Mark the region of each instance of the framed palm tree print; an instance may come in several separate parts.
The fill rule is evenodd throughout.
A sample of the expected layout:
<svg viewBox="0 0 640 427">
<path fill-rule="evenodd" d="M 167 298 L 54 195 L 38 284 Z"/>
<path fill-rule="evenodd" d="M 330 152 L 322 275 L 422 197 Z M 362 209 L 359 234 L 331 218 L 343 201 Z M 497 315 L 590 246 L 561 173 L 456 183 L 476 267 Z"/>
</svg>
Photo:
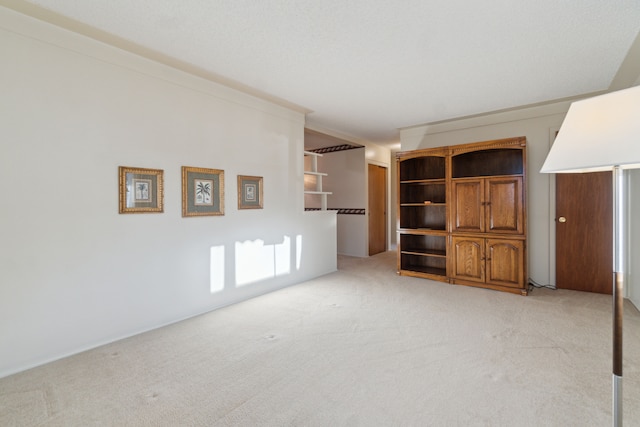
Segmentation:
<svg viewBox="0 0 640 427">
<path fill-rule="evenodd" d="M 164 196 L 163 187 L 163 170 L 157 169 L 149 169 L 119 166 L 119 213 L 123 214 L 128 213 L 159 213 L 163 212 L 163 200 Z"/>
<path fill-rule="evenodd" d="M 224 215 L 224 170 L 182 166 L 182 217 L 197 216 L 205 216 Z"/>
<path fill-rule="evenodd" d="M 238 175 L 238 209 L 263 209 L 263 178 L 256 176 L 248 176 Z"/>
</svg>

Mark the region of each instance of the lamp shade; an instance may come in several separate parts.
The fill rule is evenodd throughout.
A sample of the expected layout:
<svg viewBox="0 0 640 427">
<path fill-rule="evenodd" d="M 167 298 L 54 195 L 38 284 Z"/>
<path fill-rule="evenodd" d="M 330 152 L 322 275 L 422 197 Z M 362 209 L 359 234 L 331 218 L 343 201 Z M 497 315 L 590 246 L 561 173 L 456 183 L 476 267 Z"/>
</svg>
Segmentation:
<svg viewBox="0 0 640 427">
<path fill-rule="evenodd" d="M 577 101 L 572 103 L 553 145 L 541 170 L 542 173 L 564 173 L 591 172 L 609 170 L 616 166 L 626 169 L 640 168 L 640 85 L 631 88 Z"/>
</svg>

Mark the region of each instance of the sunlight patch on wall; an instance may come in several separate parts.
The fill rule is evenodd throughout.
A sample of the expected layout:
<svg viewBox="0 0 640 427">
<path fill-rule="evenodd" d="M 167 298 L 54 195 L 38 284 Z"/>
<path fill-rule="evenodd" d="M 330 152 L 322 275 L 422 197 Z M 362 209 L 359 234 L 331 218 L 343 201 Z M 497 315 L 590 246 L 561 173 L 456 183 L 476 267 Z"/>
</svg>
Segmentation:
<svg viewBox="0 0 640 427">
<path fill-rule="evenodd" d="M 302 250 L 302 235 L 297 235 L 296 238 L 296 270 L 300 270 L 301 266 Z"/>
<path fill-rule="evenodd" d="M 225 276 L 225 262 L 224 245 L 212 246 L 210 249 L 210 292 L 213 293 L 221 292 L 224 288 Z"/>
<path fill-rule="evenodd" d="M 283 243 L 271 245 L 265 245 L 263 240 L 257 239 L 252 241 L 236 242 L 235 247 L 235 269 L 236 285 L 241 286 L 290 273 L 291 239 L 289 236 L 283 236 Z"/>
<path fill-rule="evenodd" d="M 289 274 L 291 273 L 291 238 L 288 236 L 283 236 L 283 243 L 274 245 L 275 255 L 275 275 L 278 276 Z"/>
</svg>

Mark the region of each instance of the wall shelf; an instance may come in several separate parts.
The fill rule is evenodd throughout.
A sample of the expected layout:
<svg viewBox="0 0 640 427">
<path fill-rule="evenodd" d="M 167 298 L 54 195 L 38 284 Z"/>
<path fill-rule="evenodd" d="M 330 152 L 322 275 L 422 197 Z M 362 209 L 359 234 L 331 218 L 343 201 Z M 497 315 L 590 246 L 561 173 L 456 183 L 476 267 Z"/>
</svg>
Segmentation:
<svg viewBox="0 0 640 427">
<path fill-rule="evenodd" d="M 327 210 L 327 196 L 332 194 L 332 192 L 323 191 L 323 178 L 329 174 L 318 171 L 318 158 L 323 156 L 322 154 L 309 151 L 304 151 L 304 156 L 309 156 L 311 165 L 311 170 L 305 170 L 304 173 L 306 175 L 315 177 L 315 190 L 305 190 L 303 194 L 308 195 L 319 196 L 320 200 L 321 210 Z"/>
</svg>

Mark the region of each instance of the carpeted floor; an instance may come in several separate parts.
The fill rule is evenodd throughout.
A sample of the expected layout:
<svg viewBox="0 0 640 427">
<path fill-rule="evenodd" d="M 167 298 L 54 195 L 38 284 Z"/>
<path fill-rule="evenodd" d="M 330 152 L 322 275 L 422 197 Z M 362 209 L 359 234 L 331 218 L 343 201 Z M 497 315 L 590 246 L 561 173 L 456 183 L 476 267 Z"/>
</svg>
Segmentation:
<svg viewBox="0 0 640 427">
<path fill-rule="evenodd" d="M 395 275 L 395 252 L 389 252 L 366 259 L 339 257 L 339 272 L 30 370 L 0 380 L 0 426 L 568 426 L 607 426 L 611 424 L 611 301 L 610 296 L 535 288 L 527 297 Z M 625 305 L 624 425 L 640 425 L 640 313 L 630 304 Z"/>
</svg>

